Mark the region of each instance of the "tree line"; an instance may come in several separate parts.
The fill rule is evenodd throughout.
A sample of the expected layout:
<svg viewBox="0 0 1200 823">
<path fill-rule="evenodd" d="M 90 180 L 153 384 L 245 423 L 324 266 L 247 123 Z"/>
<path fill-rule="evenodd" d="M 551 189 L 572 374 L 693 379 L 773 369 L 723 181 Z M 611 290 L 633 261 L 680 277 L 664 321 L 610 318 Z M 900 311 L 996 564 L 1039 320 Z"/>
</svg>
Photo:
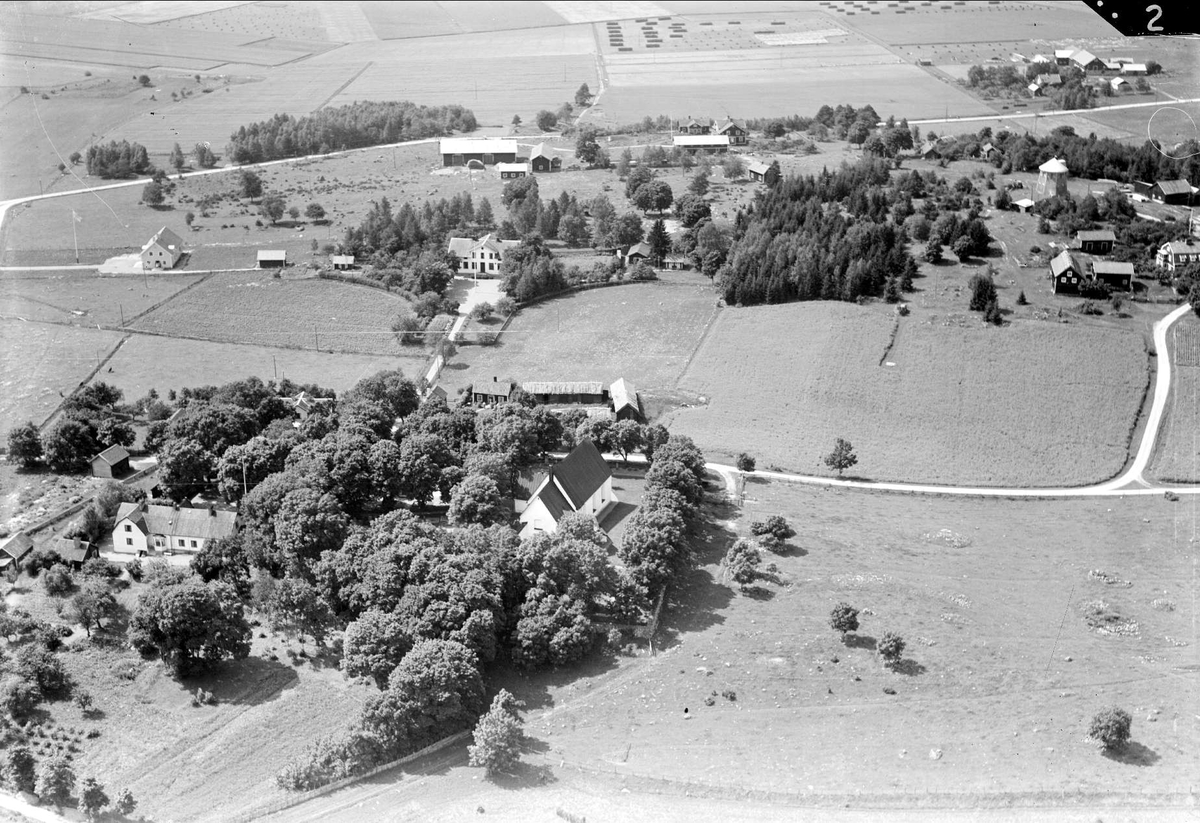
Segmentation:
<svg viewBox="0 0 1200 823">
<path fill-rule="evenodd" d="M 433 106 L 418 105 L 407 101 L 358 101 L 352 104 L 326 108 L 299 118 L 283 114 L 239 128 L 230 138 L 226 154 L 234 163 L 243 164 L 364 147 L 473 131 L 478 126 L 473 112 L 459 105 Z"/>
</svg>

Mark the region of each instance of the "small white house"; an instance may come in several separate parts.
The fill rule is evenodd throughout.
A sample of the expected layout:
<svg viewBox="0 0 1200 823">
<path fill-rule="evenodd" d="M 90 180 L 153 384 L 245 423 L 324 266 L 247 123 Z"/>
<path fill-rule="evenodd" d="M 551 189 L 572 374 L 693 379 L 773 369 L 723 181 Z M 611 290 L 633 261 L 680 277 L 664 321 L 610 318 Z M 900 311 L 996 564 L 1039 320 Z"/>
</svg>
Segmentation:
<svg viewBox="0 0 1200 823">
<path fill-rule="evenodd" d="M 184 252 L 182 239 L 168 228 L 162 227 L 142 248 L 139 255 L 143 270 L 167 270 L 173 268 L 182 256 Z"/>
<path fill-rule="evenodd" d="M 570 512 L 581 512 L 599 518 L 618 501 L 612 486 L 612 471 L 592 441 L 584 440 L 560 463 L 550 470 L 520 513 L 522 539 L 537 533 L 553 533 L 563 515 Z"/>
<path fill-rule="evenodd" d="M 195 553 L 205 548 L 209 543 L 234 534 L 238 527 L 236 512 L 221 510 L 214 508 L 187 508 L 143 502 L 137 503 L 121 503 L 112 534 L 114 551 L 138 555 L 149 553 Z"/>
</svg>

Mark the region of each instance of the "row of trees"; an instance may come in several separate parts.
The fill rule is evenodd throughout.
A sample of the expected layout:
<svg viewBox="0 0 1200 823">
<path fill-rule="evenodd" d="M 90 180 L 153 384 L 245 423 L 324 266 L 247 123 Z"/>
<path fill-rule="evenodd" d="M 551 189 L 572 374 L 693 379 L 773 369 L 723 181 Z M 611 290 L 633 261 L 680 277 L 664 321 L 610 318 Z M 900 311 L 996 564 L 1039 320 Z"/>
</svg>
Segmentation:
<svg viewBox="0 0 1200 823">
<path fill-rule="evenodd" d="M 152 173 L 154 169 L 145 147 L 138 143 L 130 143 L 127 139 L 119 142 L 111 141 L 107 144 L 94 144 L 88 147 L 86 154 L 86 163 L 88 174 L 104 178 L 127 178 L 139 175 Z"/>
<path fill-rule="evenodd" d="M 230 138 L 226 154 L 234 163 L 242 164 L 384 144 L 446 135 L 455 132 L 471 132 L 477 127 L 475 116 L 470 110 L 458 105 L 440 106 L 424 106 L 405 101 L 358 101 L 348 105 L 324 108 L 312 114 L 297 118 L 284 114 L 239 128 Z"/>
<path fill-rule="evenodd" d="M 131 446 L 137 437 L 130 423 L 131 410 L 121 407 L 123 391 L 102 382 L 86 385 L 67 397 L 60 407 L 60 421 L 42 433 L 34 422 L 27 422 L 12 429 L 8 436 L 8 455 L 26 468 L 31 468 L 43 461 L 55 471 L 66 473 L 85 470 L 93 456 L 112 445 Z"/>
</svg>

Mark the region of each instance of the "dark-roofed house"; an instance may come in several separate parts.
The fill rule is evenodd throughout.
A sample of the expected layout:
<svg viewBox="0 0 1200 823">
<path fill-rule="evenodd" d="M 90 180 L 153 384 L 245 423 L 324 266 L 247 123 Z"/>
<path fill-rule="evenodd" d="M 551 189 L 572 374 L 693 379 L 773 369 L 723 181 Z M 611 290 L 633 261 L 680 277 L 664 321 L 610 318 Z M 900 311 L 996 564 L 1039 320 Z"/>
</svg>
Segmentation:
<svg viewBox="0 0 1200 823">
<path fill-rule="evenodd" d="M 538 533 L 553 533 L 563 515 L 569 512 L 579 512 L 600 518 L 606 510 L 618 501 L 613 489 L 611 470 L 592 441 L 584 440 L 561 462 L 550 469 L 520 514 L 522 526 L 520 534 L 523 538 Z"/>
<path fill-rule="evenodd" d="M 1102 72 L 1108 69 L 1106 62 L 1100 58 L 1085 50 L 1080 50 L 1073 53 L 1070 58 L 1070 62 L 1079 68 L 1086 72 Z"/>
<path fill-rule="evenodd" d="M 283 268 L 286 264 L 286 250 L 260 250 L 257 254 L 257 265 L 259 269 L 274 268 Z"/>
<path fill-rule="evenodd" d="M 1106 255 L 1111 253 L 1116 239 L 1115 234 L 1112 230 L 1093 230 L 1091 231 L 1078 231 L 1076 237 L 1077 248 L 1084 253 L 1100 255 Z"/>
<path fill-rule="evenodd" d="M 163 269 L 172 269 L 183 255 L 183 241 L 179 236 L 164 226 L 142 247 L 139 256 L 144 270 Z"/>
<path fill-rule="evenodd" d="M 635 388 L 623 378 L 620 378 L 610 386 L 609 393 L 612 400 L 615 417 L 619 420 L 629 420 L 640 421 L 642 417 L 638 394 Z"/>
<path fill-rule="evenodd" d="M 528 381 L 521 384 L 522 391 L 531 396 L 540 404 L 546 405 L 559 404 L 602 404 L 607 402 L 609 395 L 600 381 Z"/>
<path fill-rule="evenodd" d="M 113 445 L 104 450 L 90 460 L 92 476 L 111 479 L 122 477 L 130 471 L 128 451 L 122 445 Z"/>
<path fill-rule="evenodd" d="M 1079 292 L 1079 288 L 1083 278 L 1083 269 L 1075 258 L 1069 251 L 1065 250 L 1051 260 L 1050 265 L 1052 281 L 1052 291 L 1057 294 L 1062 293 L 1074 294 Z"/>
<path fill-rule="evenodd" d="M 707 123 L 691 118 L 684 121 L 678 121 L 676 125 L 676 130 L 678 134 L 685 135 L 709 135 L 712 130 L 712 124 L 711 120 Z"/>
<path fill-rule="evenodd" d="M 932 140 L 926 140 L 919 148 L 917 152 L 918 156 L 924 159 L 939 159 L 941 155 L 938 141 Z"/>
<path fill-rule="evenodd" d="M 472 160 L 487 165 L 504 162 L 511 163 L 516 161 L 517 143 L 513 140 L 498 138 L 443 138 L 439 143 L 444 167 L 467 165 Z"/>
<path fill-rule="evenodd" d="M 80 570 L 86 561 L 99 556 L 98 550 L 90 543 L 76 536 L 71 538 L 59 536 L 54 538 L 46 544 L 45 548 L 59 555 L 67 566 L 76 571 Z"/>
<path fill-rule="evenodd" d="M 760 161 L 752 161 L 747 164 L 748 174 L 752 182 L 765 182 L 765 174 L 771 169 L 769 165 Z"/>
<path fill-rule="evenodd" d="M 492 382 L 483 381 L 473 384 L 470 391 L 471 403 L 475 405 L 486 405 L 503 403 L 508 401 L 515 387 L 513 383 L 506 381 L 500 381 L 494 376 Z"/>
<path fill-rule="evenodd" d="M 19 571 L 21 562 L 33 549 L 34 543 L 31 537 L 22 530 L 5 539 L 0 545 L 0 571 L 5 572 L 14 578 Z"/>
<path fill-rule="evenodd" d="M 1121 262 L 1106 260 L 1092 260 L 1092 274 L 1096 281 L 1104 283 L 1114 290 L 1130 291 L 1132 287 L 1132 281 L 1134 273 L 1134 266 L 1132 262 Z"/>
<path fill-rule="evenodd" d="M 746 145 L 748 142 L 748 131 L 744 125 L 728 117 L 725 122 L 716 129 L 716 134 L 728 136 L 730 145 Z"/>
<path fill-rule="evenodd" d="M 562 158 L 557 156 L 552 156 L 546 151 L 544 143 L 539 143 L 532 150 L 530 156 L 530 165 L 534 173 L 544 173 L 561 170 L 562 166 Z"/>
<path fill-rule="evenodd" d="M 641 241 L 637 245 L 631 246 L 625 254 L 625 261 L 627 265 L 634 264 L 641 261 L 648 260 L 652 254 L 652 249 L 649 243 L 645 241 Z"/>
<path fill-rule="evenodd" d="M 149 552 L 199 552 L 211 542 L 233 535 L 238 529 L 237 513 L 212 507 L 202 508 L 186 508 L 143 502 L 137 503 L 121 503 L 112 534 L 114 551 L 139 555 Z"/>
<path fill-rule="evenodd" d="M 1193 190 L 1190 184 L 1185 180 L 1176 180 L 1158 181 L 1151 185 L 1148 192 L 1150 199 L 1160 203 L 1186 206 L 1191 204 Z"/>
</svg>

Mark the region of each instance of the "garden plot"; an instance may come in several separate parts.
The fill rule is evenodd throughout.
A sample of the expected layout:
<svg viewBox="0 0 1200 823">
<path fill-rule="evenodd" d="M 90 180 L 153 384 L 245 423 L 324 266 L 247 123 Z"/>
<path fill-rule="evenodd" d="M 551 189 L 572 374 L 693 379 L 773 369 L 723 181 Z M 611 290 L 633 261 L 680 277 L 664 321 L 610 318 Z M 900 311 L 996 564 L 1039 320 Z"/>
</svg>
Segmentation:
<svg viewBox="0 0 1200 823">
<path fill-rule="evenodd" d="M 680 389 L 703 399 L 699 405 L 670 413 L 672 429 L 691 435 L 706 453 L 728 459 L 745 450 L 758 458 L 759 464 L 806 474 L 826 473 L 822 460 L 838 436 L 852 441 L 860 459 L 852 474 L 876 480 L 995 486 L 1085 485 L 1116 476 L 1127 460 L 1129 439 L 1147 383 L 1147 361 L 1141 336 L 1132 332 L 1022 320 L 1000 329 L 986 328 L 974 313 L 898 318 L 889 312 L 838 304 L 793 304 L 723 312 L 680 382 Z"/>
</svg>

